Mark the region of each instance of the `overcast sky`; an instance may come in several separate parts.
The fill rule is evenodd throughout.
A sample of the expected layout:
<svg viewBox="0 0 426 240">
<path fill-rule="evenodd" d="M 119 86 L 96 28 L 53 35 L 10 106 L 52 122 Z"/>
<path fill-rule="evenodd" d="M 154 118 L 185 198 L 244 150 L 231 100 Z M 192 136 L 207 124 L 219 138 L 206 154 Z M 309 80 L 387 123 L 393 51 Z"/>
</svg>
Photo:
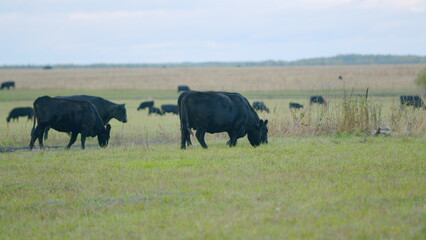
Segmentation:
<svg viewBox="0 0 426 240">
<path fill-rule="evenodd" d="M 426 0 L 245 0 L 24 0 L 0 0 L 0 64 L 115 63 L 159 63 L 172 62 L 290 60 L 350 53 L 367 54 L 403 54 L 426 55 Z"/>
</svg>

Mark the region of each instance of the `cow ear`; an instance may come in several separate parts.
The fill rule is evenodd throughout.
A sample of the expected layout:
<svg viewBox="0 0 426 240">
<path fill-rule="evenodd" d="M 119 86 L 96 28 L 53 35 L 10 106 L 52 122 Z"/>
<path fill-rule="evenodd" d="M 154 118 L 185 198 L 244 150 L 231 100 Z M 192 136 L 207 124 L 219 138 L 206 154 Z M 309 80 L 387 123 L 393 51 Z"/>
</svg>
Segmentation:
<svg viewBox="0 0 426 240">
<path fill-rule="evenodd" d="M 266 119 L 264 122 L 265 127 L 268 123 L 268 120 Z"/>
<path fill-rule="evenodd" d="M 107 124 L 106 127 L 106 129 L 109 135 L 111 129 L 111 125 L 109 124 Z"/>
<path fill-rule="evenodd" d="M 263 124 L 263 120 L 261 118 L 259 121 L 260 126 L 264 125 Z"/>
</svg>

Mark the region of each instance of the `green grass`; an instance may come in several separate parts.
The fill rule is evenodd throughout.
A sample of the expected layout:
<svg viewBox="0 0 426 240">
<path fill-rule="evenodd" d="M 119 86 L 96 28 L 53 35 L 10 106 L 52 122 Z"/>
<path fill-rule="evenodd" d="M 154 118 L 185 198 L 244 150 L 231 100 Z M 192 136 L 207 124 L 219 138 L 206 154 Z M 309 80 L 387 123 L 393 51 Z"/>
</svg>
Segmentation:
<svg viewBox="0 0 426 240">
<path fill-rule="evenodd" d="M 425 163 L 426 150 L 424 138 L 365 138 L 347 137 L 271 138 L 270 144 L 252 148 L 246 139 L 241 139 L 235 148 L 226 147 L 223 140 L 211 141 L 207 150 L 195 146 L 185 151 L 179 149 L 178 143 L 143 146 L 122 146 L 81 150 L 54 150 L 7 153 L 0 154 L 0 239 L 83 239 L 116 239 L 120 238 L 167 239 L 342 239 L 422 239 L 426 237 L 425 218 L 426 180 Z"/>
<path fill-rule="evenodd" d="M 307 97 L 313 93 L 308 91 L 244 92 L 250 101 L 261 99 L 271 108 L 271 114 L 259 113 L 261 118 L 270 120 L 270 144 L 252 148 L 246 138 L 240 140 L 236 148 L 230 148 L 225 145 L 227 135 L 208 135 L 206 141 L 210 148 L 204 151 L 194 138 L 194 146 L 184 151 L 179 149 L 179 121 L 177 115 L 147 116 L 147 111 L 135 111 L 140 102 L 150 98 L 156 100 L 156 105 L 175 103 L 178 95 L 175 91 L 115 90 L 22 90 L 0 92 L 0 149 L 27 147 L 32 124 L 23 118 L 7 125 L 5 119 L 12 107 L 31 106 L 36 97 L 43 95 L 61 95 L 84 94 L 99 95 L 118 103 L 126 103 L 129 123 L 123 124 L 111 119 L 112 133 L 109 147 L 100 149 L 95 138 L 88 138 L 89 149 L 54 149 L 0 153 L 0 239 L 120 239 L 341 239 L 426 239 L 426 155 L 423 110 L 391 111 L 392 108 L 399 107 L 397 99 L 392 93 L 380 92 L 370 99 L 381 106 L 383 122 L 389 121 L 391 113 L 401 114 L 405 122 L 419 122 L 411 127 L 418 130 L 408 138 L 403 132 L 394 137 L 366 137 L 365 133 L 320 136 L 313 130 L 291 131 L 298 125 L 294 122 L 300 117 L 302 126 L 308 120 L 315 124 L 333 122 L 322 117 L 324 108 L 317 106 L 305 109 L 305 117 L 298 111 L 293 117 L 288 108 L 289 100 L 307 104 Z M 66 146 L 70 136 L 51 130 L 46 146 Z M 334 105 L 340 101 L 338 91 L 327 94 L 331 103 L 326 116 L 334 117 Z M 81 146 L 79 137 L 75 146 Z"/>
</svg>

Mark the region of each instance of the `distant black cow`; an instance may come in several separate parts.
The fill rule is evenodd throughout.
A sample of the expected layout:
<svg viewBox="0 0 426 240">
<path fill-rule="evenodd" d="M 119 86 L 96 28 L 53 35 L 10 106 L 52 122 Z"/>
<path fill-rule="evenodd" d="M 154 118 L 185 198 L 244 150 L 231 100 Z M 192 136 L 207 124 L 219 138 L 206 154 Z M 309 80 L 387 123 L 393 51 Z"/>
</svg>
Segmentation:
<svg viewBox="0 0 426 240">
<path fill-rule="evenodd" d="M 34 114 L 34 110 L 30 107 L 19 107 L 17 108 L 12 109 L 8 116 L 6 120 L 7 120 L 8 124 L 12 118 L 12 122 L 13 121 L 16 119 L 18 122 L 18 118 L 21 117 L 27 117 L 28 120 L 30 120 L 33 118 Z"/>
<path fill-rule="evenodd" d="M 1 85 L 0 90 L 4 90 L 2 89 L 7 88 L 9 91 L 9 88 L 13 87 L 14 89 L 15 87 L 15 82 L 13 81 L 6 81 L 8 82 L 3 82 Z"/>
<path fill-rule="evenodd" d="M 105 125 L 108 124 L 111 119 L 114 118 L 121 122 L 126 123 L 127 121 L 127 112 L 124 104 L 117 104 L 109 101 L 103 98 L 97 96 L 83 95 L 74 95 L 70 96 L 58 96 L 54 98 L 62 99 L 82 101 L 88 101 L 92 103 L 96 108 L 101 118 Z M 44 136 L 45 140 L 48 138 L 48 132 L 49 128 L 46 128 Z"/>
<path fill-rule="evenodd" d="M 298 103 L 290 102 L 289 105 L 290 109 L 300 109 L 304 107 L 303 105 Z"/>
<path fill-rule="evenodd" d="M 33 126 L 31 133 L 31 140 L 29 146 L 31 150 L 34 146 L 35 139 L 39 140 L 40 148 L 44 148 L 43 143 L 43 136 L 45 128 L 52 128 L 61 132 L 71 132 L 71 138 L 67 146 L 68 149 L 76 140 L 78 134 L 81 133 L 81 147 L 85 149 L 85 141 L 87 136 L 92 137 L 97 136 L 99 145 L 102 147 L 107 147 L 110 136 L 111 125 L 107 124 L 106 128 L 95 106 L 91 103 L 87 101 L 79 101 L 63 99 L 53 98 L 47 96 L 43 96 L 36 99 L 33 104 L 35 115 Z M 35 126 L 37 121 L 37 128 Z"/>
<path fill-rule="evenodd" d="M 185 91 L 190 91 L 190 88 L 186 85 L 179 85 L 178 88 L 177 92 L 178 90 L 178 92 Z"/>
<path fill-rule="evenodd" d="M 316 103 L 318 104 L 322 104 L 326 105 L 326 103 L 325 99 L 321 96 L 311 96 L 310 99 L 310 104 Z"/>
<path fill-rule="evenodd" d="M 400 97 L 400 101 L 401 105 L 406 106 L 413 106 L 415 108 L 419 108 L 424 107 L 424 103 L 422 99 L 418 96 L 412 96 L 408 95 L 408 96 L 403 95 L 401 96 Z"/>
<path fill-rule="evenodd" d="M 265 112 L 269 113 L 269 108 L 267 108 L 265 104 L 263 103 L 265 102 L 259 101 L 254 101 L 253 103 L 253 107 L 255 110 L 262 111 L 267 111 Z"/>
<path fill-rule="evenodd" d="M 247 99 L 240 94 L 236 93 L 218 92 L 197 92 L 193 91 L 183 93 L 179 96 L 178 103 L 181 131 L 181 148 L 185 149 L 187 145 L 191 145 L 190 136 L 191 128 L 196 130 L 196 137 L 203 148 L 207 148 L 204 138 L 206 132 L 211 133 L 227 132 L 230 139 L 229 146 L 235 146 L 238 138 L 241 138 L 247 135 L 249 141 L 252 146 L 257 146 L 263 143 L 267 143 L 267 128 L 268 120 L 262 121 L 258 116 L 254 110 L 250 105 Z"/>
<path fill-rule="evenodd" d="M 161 109 L 163 113 L 172 113 L 177 115 L 178 113 L 178 109 L 177 105 L 169 104 L 163 104 L 165 105 L 161 105 Z"/>
<path fill-rule="evenodd" d="M 165 114 L 158 108 L 156 107 L 151 107 L 150 109 L 149 107 L 148 115 L 155 114 L 160 115 L 160 116 Z"/>
<path fill-rule="evenodd" d="M 43 69 L 44 70 L 51 70 L 52 68 L 52 66 L 46 65 L 48 66 L 44 66 Z"/>
<path fill-rule="evenodd" d="M 144 101 L 146 102 L 142 102 L 137 109 L 138 111 L 140 110 L 144 110 L 142 109 L 148 108 L 148 109 L 154 106 L 154 101 Z"/>
</svg>

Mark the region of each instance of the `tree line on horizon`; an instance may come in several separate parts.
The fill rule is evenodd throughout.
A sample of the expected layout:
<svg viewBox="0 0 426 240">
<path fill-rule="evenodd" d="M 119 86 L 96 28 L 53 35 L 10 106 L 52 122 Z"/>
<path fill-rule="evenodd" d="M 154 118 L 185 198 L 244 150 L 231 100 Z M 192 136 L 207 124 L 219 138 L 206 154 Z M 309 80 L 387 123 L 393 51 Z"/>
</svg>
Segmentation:
<svg viewBox="0 0 426 240">
<path fill-rule="evenodd" d="M 331 57 L 325 57 L 304 59 L 293 61 L 270 60 L 264 61 L 247 61 L 225 62 L 216 61 L 204 62 L 192 62 L 170 63 L 131 63 L 115 64 L 105 63 L 83 64 L 52 64 L 38 65 L 34 64 L 20 65 L 4 65 L 0 66 L 0 69 L 46 69 L 46 70 L 54 68 L 163 68 L 186 67 L 242 67 L 273 66 L 315 66 L 348 65 L 375 65 L 398 64 L 426 64 L 426 56 L 408 55 L 371 55 L 349 54 L 344 55 L 339 55 Z"/>
</svg>

